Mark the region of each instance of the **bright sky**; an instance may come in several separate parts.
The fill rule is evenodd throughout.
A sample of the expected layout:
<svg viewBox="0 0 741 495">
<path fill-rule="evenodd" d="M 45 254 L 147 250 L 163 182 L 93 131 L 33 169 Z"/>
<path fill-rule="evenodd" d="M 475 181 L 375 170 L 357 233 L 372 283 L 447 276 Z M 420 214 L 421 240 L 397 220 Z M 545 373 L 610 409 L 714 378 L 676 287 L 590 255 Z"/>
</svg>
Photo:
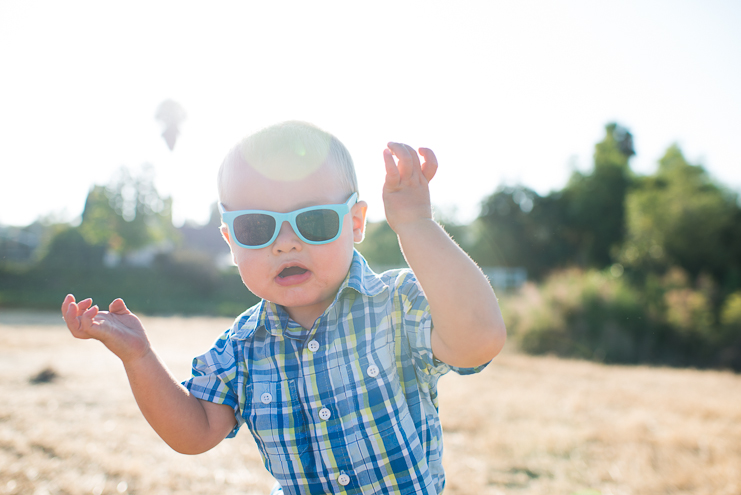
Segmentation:
<svg viewBox="0 0 741 495">
<path fill-rule="evenodd" d="M 243 136 L 266 125 L 289 119 L 309 120 L 339 137 L 354 155 L 363 197 L 370 203 L 370 220 L 382 219 L 383 148 L 389 140 L 433 148 L 439 159 L 440 169 L 430 188 L 438 209 L 465 222 L 476 217 L 481 200 L 503 184 L 523 184 L 543 194 L 564 186 L 573 169 L 588 170 L 595 143 L 602 139 L 606 122 L 617 121 L 633 132 L 637 154 L 631 165 L 639 173 L 651 173 L 668 146 L 677 141 L 691 162 L 703 164 L 721 183 L 741 192 L 741 2 L 733 0 L 539 1 L 535 0 L 327 2 L 323 1 L 221 2 L 155 1 L 104 2 L 1 0 L 0 15 L 0 224 L 25 225 L 42 216 L 73 221 L 80 216 L 89 186 L 107 183 L 120 165 L 136 168 L 147 161 L 155 166 L 159 192 L 173 197 L 176 221 L 188 219 L 204 222 L 216 197 L 215 174 L 227 150 Z M 189 115 L 173 153 L 168 150 L 153 114 L 165 98 L 179 102 Z"/>
</svg>

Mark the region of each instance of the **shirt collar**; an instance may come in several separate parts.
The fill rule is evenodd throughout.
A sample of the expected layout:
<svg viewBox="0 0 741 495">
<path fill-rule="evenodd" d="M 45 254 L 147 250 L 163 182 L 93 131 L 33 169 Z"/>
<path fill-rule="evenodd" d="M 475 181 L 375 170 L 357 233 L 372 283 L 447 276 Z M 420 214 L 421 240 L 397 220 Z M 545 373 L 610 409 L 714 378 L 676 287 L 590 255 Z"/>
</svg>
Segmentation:
<svg viewBox="0 0 741 495">
<path fill-rule="evenodd" d="M 290 319 L 284 308 L 263 299 L 258 305 L 243 313 L 235 322 L 233 326 L 234 338 L 240 340 L 251 339 L 257 330 L 262 329 L 274 336 L 281 336 L 286 328 L 292 328 L 297 324 Z M 342 283 L 334 300 L 328 310 L 333 306 L 346 291 L 352 289 L 367 297 L 373 297 L 378 295 L 389 287 L 370 267 L 367 262 L 358 251 L 354 250 L 352 261 L 347 275 Z"/>
<path fill-rule="evenodd" d="M 354 250 L 353 258 L 351 264 L 348 274 L 338 292 L 338 296 L 344 292 L 347 288 L 351 288 L 366 296 L 371 297 L 377 296 L 388 287 L 376 273 L 372 271 L 364 257 L 356 250 Z"/>
</svg>

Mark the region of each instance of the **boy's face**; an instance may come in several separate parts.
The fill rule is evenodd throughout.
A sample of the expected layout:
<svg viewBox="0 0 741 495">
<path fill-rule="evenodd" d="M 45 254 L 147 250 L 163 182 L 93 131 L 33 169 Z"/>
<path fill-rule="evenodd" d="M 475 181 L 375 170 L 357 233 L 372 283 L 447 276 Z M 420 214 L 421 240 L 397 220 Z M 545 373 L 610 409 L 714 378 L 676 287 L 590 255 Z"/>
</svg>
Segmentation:
<svg viewBox="0 0 741 495">
<path fill-rule="evenodd" d="M 284 222 L 274 243 L 261 249 L 246 249 L 235 243 L 225 226 L 221 231 L 229 243 L 243 282 L 257 296 L 284 306 L 291 317 L 308 329 L 332 302 L 349 269 L 352 258 L 354 243 L 362 241 L 365 224 L 366 203 L 361 201 L 354 205 L 344 218 L 339 238 L 327 244 L 314 245 L 303 242 L 288 223 Z M 277 180 L 268 178 L 248 166 L 232 166 L 228 175 L 228 184 L 223 191 L 222 203 L 227 210 L 263 210 L 285 213 L 309 206 L 345 203 L 352 193 L 340 184 L 335 166 L 324 164 L 311 174 L 298 180 Z"/>
</svg>

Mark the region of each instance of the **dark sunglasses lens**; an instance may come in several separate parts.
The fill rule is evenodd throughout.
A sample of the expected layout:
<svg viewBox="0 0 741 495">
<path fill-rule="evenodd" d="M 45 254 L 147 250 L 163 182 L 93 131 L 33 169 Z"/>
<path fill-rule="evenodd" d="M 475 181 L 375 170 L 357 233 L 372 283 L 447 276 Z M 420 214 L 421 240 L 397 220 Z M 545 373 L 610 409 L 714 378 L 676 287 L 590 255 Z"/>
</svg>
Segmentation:
<svg viewBox="0 0 741 495">
<path fill-rule="evenodd" d="M 307 240 L 315 242 L 326 241 L 333 238 L 338 234 L 340 226 L 340 219 L 337 213 L 331 210 L 322 209 L 303 212 L 296 217 L 296 224 L 300 232 Z"/>
<path fill-rule="evenodd" d="M 260 214 L 245 214 L 235 218 L 233 224 L 235 238 L 241 243 L 248 246 L 258 246 L 267 243 L 272 237 L 275 231 L 276 223 L 274 218 L 268 215 Z"/>
</svg>

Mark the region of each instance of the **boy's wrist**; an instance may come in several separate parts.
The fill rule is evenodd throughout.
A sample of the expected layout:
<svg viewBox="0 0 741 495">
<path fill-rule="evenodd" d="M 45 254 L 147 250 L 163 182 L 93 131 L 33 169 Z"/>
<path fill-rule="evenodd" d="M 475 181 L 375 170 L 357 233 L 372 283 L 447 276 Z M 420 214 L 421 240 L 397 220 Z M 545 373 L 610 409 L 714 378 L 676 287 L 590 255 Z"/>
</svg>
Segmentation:
<svg viewBox="0 0 741 495">
<path fill-rule="evenodd" d="M 132 370 L 146 365 L 147 362 L 153 358 L 157 361 L 158 359 L 150 345 L 142 353 L 134 353 L 122 355 L 118 355 L 119 358 L 124 366 L 128 370 Z"/>
<path fill-rule="evenodd" d="M 399 238 L 402 243 L 407 239 L 414 239 L 423 236 L 425 232 L 428 232 L 432 229 L 440 229 L 439 225 L 435 222 L 433 218 L 429 217 L 430 218 L 422 218 L 394 224 L 392 228 Z"/>
</svg>

